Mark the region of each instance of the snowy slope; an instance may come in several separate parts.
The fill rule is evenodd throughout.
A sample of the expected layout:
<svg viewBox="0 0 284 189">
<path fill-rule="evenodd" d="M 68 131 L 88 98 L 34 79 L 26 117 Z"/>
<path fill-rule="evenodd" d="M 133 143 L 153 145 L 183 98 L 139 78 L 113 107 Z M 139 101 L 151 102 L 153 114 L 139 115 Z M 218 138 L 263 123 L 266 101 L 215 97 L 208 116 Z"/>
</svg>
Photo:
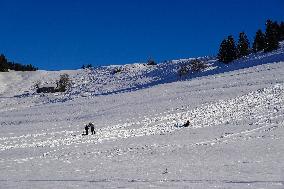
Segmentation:
<svg viewBox="0 0 284 189">
<path fill-rule="evenodd" d="M 20 72 L 0 73 L 0 188 L 166 188 L 284 188 L 284 182 L 284 122 L 284 52 L 283 47 L 269 54 L 261 53 L 247 57 L 234 64 L 224 65 L 211 58 L 205 58 L 210 66 L 206 71 L 189 76 L 180 80 L 176 74 L 176 70 L 185 60 L 172 61 L 154 66 L 139 64 L 121 66 L 121 72 L 114 74 L 114 66 L 96 68 L 91 70 Z M 48 85 L 53 85 L 62 73 L 67 73 L 71 76 L 73 83 L 71 90 L 63 94 L 34 94 L 33 85 L 39 80 Z M 84 124 L 93 121 L 96 127 L 96 135 L 82 136 Z M 191 125 L 186 128 L 180 126 L 189 119 Z"/>
</svg>

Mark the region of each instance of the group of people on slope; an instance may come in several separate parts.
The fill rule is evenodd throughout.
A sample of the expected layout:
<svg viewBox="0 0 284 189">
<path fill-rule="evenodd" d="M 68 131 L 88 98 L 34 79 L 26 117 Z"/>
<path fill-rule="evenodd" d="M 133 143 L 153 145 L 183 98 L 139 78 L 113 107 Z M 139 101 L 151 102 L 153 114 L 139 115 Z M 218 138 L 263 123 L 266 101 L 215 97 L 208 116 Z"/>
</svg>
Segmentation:
<svg viewBox="0 0 284 189">
<path fill-rule="evenodd" d="M 96 133 L 94 127 L 94 125 L 91 121 L 89 124 L 85 125 L 85 133 L 82 135 L 88 135 L 89 133 L 89 128 L 90 130 L 92 135 L 94 135 Z M 181 127 L 187 127 L 191 124 L 190 123 L 188 119 L 187 122 L 182 125 Z"/>
<path fill-rule="evenodd" d="M 90 127 L 91 134 L 94 135 L 95 133 L 94 124 L 90 122 L 89 124 L 85 125 L 85 133 L 82 135 L 88 135 L 89 133 L 89 129 Z"/>
</svg>

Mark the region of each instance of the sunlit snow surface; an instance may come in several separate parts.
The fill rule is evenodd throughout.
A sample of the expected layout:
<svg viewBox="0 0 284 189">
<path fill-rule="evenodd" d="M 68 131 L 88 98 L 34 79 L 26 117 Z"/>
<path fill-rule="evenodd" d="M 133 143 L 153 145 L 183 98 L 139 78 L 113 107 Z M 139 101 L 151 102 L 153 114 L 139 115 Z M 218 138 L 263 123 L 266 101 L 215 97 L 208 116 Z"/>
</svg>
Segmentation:
<svg viewBox="0 0 284 189">
<path fill-rule="evenodd" d="M 121 66 L 121 72 L 114 73 L 115 66 L 97 68 L 90 70 L 82 70 L 51 72 L 45 71 L 0 73 L 0 188 L 205 188 L 284 188 L 284 54 L 282 48 L 272 53 L 252 55 L 231 65 L 225 66 L 210 58 L 206 58 L 210 66 L 206 71 L 183 78 L 177 78 L 176 71 L 185 60 L 173 61 L 153 66 L 138 64 Z M 34 94 L 33 85 L 40 79 L 44 85 L 53 85 L 62 73 L 68 73 L 73 81 L 71 90 L 65 94 Z M 91 121 L 95 123 L 96 135 L 82 136 L 84 125 Z M 188 119 L 190 123 L 188 128 L 181 127 Z"/>
</svg>

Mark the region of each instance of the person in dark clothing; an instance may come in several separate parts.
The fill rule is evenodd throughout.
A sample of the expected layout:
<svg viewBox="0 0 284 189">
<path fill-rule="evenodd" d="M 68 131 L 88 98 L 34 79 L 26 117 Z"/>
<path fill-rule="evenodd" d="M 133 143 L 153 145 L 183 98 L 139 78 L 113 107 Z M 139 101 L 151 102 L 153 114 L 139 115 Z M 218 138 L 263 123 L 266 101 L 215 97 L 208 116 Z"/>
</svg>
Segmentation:
<svg viewBox="0 0 284 189">
<path fill-rule="evenodd" d="M 90 122 L 89 125 L 89 126 L 91 130 L 92 135 L 95 134 L 94 125 L 94 124 Z"/>
<path fill-rule="evenodd" d="M 188 127 L 190 122 L 189 121 L 188 119 L 187 122 L 182 126 L 187 127 Z"/>
<path fill-rule="evenodd" d="M 85 135 L 88 135 L 89 126 L 87 124 L 85 127 Z"/>
</svg>

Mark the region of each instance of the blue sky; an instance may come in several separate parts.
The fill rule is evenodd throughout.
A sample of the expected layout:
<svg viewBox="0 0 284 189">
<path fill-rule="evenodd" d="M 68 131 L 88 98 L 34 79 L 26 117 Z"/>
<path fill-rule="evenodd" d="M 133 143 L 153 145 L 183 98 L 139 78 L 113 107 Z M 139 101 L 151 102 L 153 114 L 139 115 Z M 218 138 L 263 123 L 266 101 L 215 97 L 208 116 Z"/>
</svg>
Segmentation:
<svg viewBox="0 0 284 189">
<path fill-rule="evenodd" d="M 0 16 L 1 23 L 0 36 L 0 53 L 4 53 L 9 59 L 25 64 L 32 64 L 42 69 L 50 70 L 71 69 L 78 69 L 84 64 L 100 65 L 121 64 L 139 62 L 145 62 L 150 56 L 157 61 L 208 55 L 216 55 L 221 40 L 231 34 L 237 37 L 239 32 L 245 31 L 252 40 L 256 30 L 260 28 L 264 29 L 264 22 L 269 18 L 278 21 L 284 21 L 284 0 L 278 0 L 202 0 L 71 0 L 0 0 L 1 7 Z"/>
</svg>

